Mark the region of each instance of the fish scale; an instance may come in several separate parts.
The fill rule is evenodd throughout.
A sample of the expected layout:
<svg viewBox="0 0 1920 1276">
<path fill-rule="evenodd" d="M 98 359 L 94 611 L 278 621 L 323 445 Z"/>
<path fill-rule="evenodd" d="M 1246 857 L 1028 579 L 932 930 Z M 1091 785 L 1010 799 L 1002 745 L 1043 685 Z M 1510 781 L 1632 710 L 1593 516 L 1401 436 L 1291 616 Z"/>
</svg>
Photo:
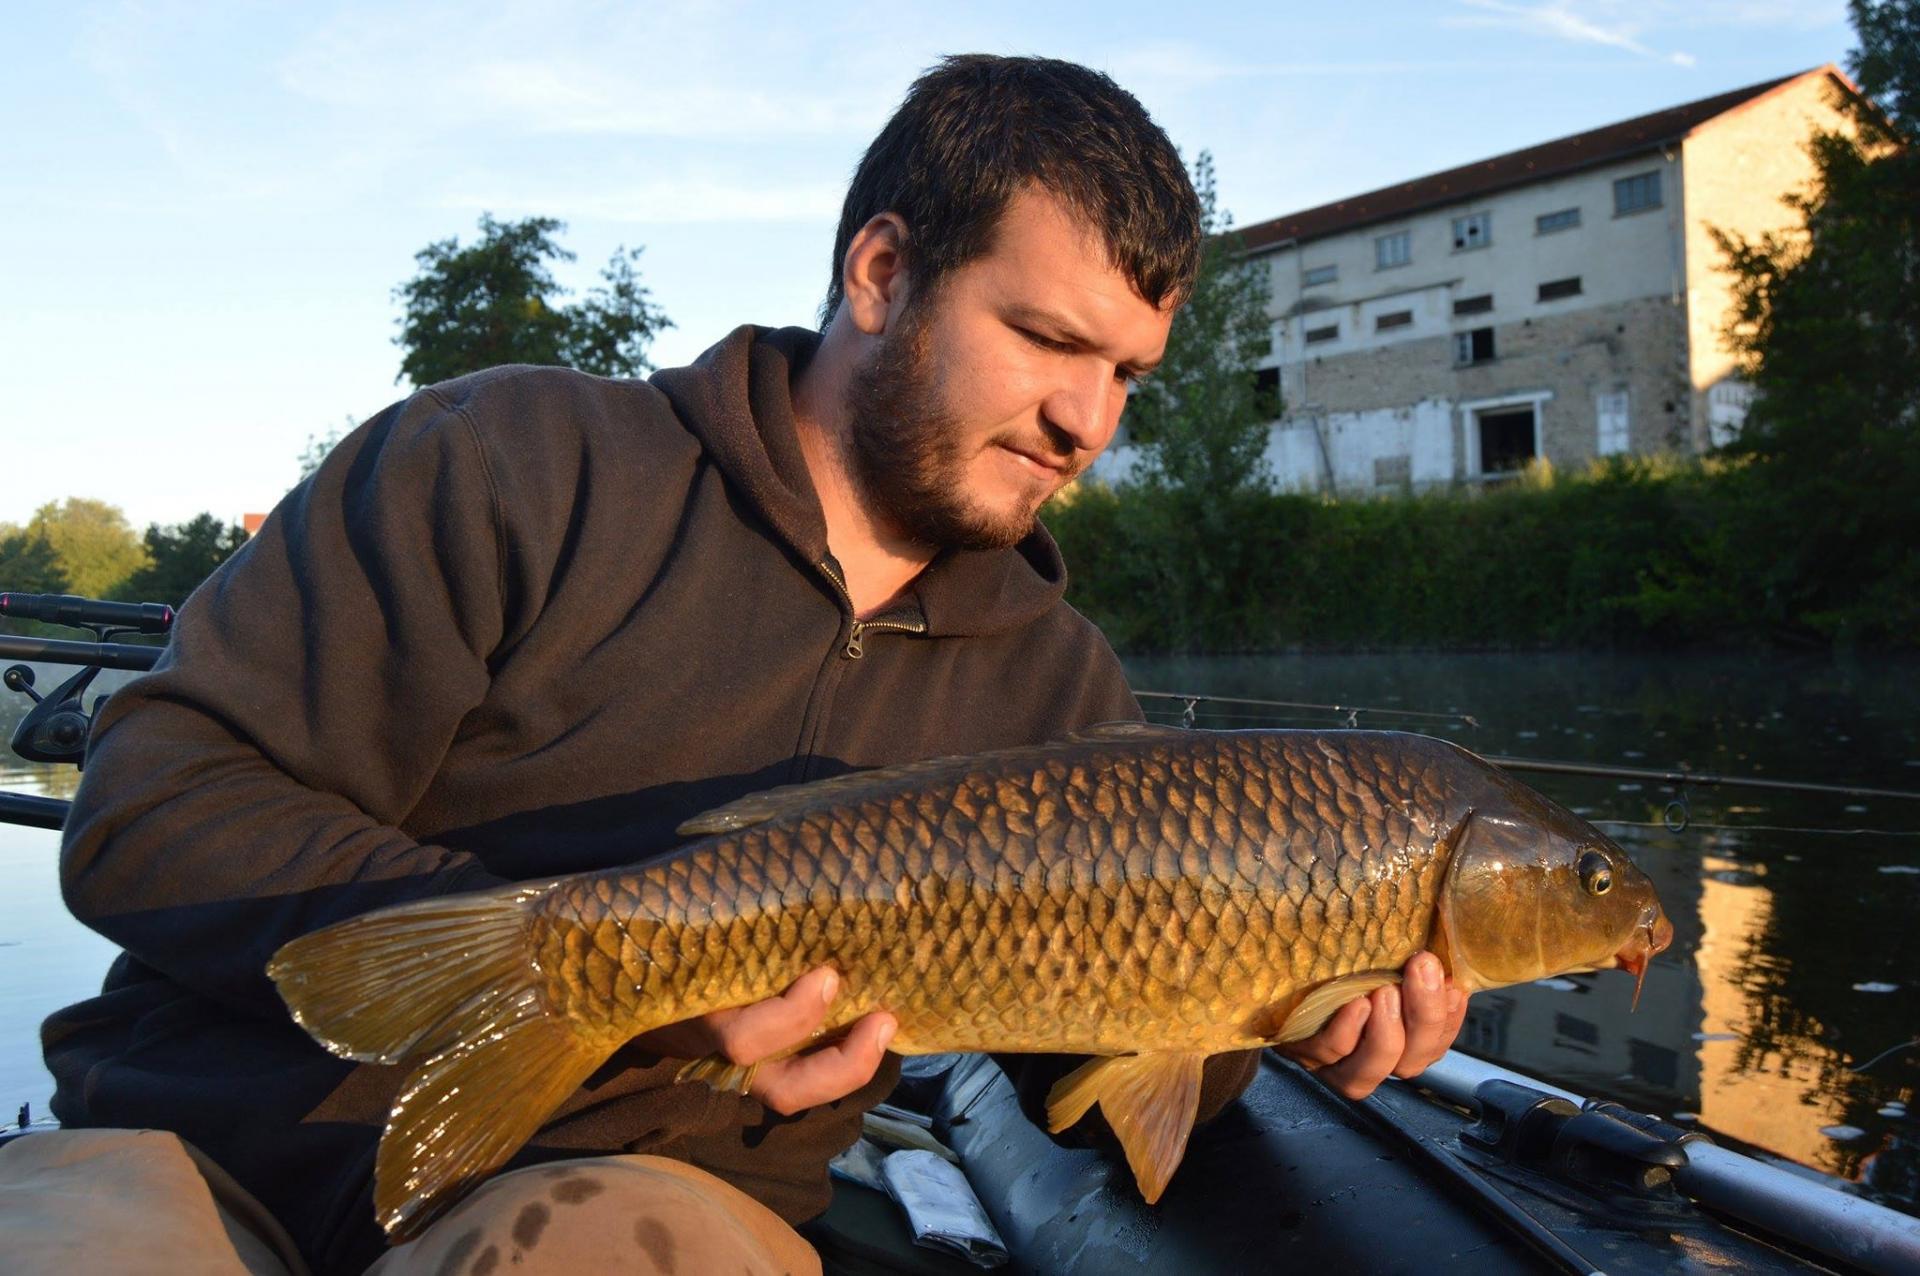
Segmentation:
<svg viewBox="0 0 1920 1276">
<path fill-rule="evenodd" d="M 898 1049 L 1037 1049 L 1110 1054 L 1132 1048 L 1144 1033 L 1173 1033 L 1181 1043 L 1216 1051 L 1259 1044 L 1277 1005 L 1299 986 L 1363 969 L 1396 967 L 1427 941 L 1422 905 L 1434 893 L 1441 868 L 1434 835 L 1459 809 L 1418 825 L 1400 812 L 1420 791 L 1370 755 L 1362 732 L 1342 751 L 1322 738 L 1217 735 L 1200 747 L 1147 742 L 1125 757 L 1087 748 L 1099 768 L 1071 758 L 1014 756 L 947 789 L 910 789 L 751 827 L 649 868 L 590 875 L 559 886 L 544 913 L 547 996 L 564 1012 L 617 1033 L 642 1006 L 694 1014 L 771 997 L 811 967 L 833 963 L 845 982 L 829 1030 L 882 1007 L 896 1015 Z M 1105 812 L 1120 817 L 1104 828 L 1087 821 Z M 584 961 L 574 933 L 592 936 Z"/>
<path fill-rule="evenodd" d="M 348 1057 L 412 1065 L 377 1158 L 375 1208 L 392 1236 L 405 1236 L 509 1156 L 582 1081 L 627 1040 L 667 1025 L 776 996 L 810 969 L 830 964 L 842 981 L 825 1033 L 881 1008 L 895 1016 L 894 1051 L 1038 1051 L 1094 1055 L 1048 1098 L 1055 1129 L 1099 1105 L 1117 1134 L 1144 1195 L 1156 1200 L 1183 1151 L 1206 1055 L 1309 1036 L 1344 1002 L 1392 980 L 1412 954 L 1430 947 L 1469 990 L 1607 964 L 1643 970 L 1671 933 L 1644 877 L 1596 830 L 1450 742 L 1394 733 L 1277 731 L 1201 732 L 1120 723 L 1053 744 L 895 766 L 746 797 L 682 826 L 701 840 L 643 866 L 404 905 L 339 924 L 286 945 L 269 968 L 298 1023 Z M 691 1064 L 690 1075 L 731 1079 L 741 1070 L 724 1060 Z"/>
</svg>

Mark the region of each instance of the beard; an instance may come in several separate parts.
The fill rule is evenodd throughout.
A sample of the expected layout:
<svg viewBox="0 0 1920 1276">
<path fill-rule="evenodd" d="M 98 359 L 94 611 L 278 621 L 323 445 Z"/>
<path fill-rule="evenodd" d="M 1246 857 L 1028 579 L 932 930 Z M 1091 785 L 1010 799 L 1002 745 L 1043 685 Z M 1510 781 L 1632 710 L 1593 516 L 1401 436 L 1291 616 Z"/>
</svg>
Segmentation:
<svg viewBox="0 0 1920 1276">
<path fill-rule="evenodd" d="M 1010 548 L 1034 531 L 1038 509 L 1047 496 L 1000 511 L 981 507 L 966 492 L 966 429 L 942 401 L 931 365 L 931 327 L 924 312 L 932 298 L 910 305 L 900 326 L 884 335 L 873 355 L 851 373 L 847 393 L 848 459 L 857 490 L 884 522 L 911 539 L 941 549 L 988 551 Z M 1045 426 L 1055 453 L 1074 454 Z"/>
</svg>

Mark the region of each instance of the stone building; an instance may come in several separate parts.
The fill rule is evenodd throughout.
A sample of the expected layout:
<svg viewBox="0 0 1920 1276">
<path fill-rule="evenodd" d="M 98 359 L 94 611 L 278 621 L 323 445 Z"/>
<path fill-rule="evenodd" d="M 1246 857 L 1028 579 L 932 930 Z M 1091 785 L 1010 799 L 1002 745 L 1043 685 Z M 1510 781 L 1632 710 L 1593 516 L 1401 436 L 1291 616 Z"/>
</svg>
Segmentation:
<svg viewBox="0 0 1920 1276">
<path fill-rule="evenodd" d="M 1848 127 L 1834 95 L 1855 91 L 1838 69 L 1827 66 L 1635 118 L 1250 226 L 1241 231 L 1250 258 L 1270 271 L 1274 342 L 1260 377 L 1281 392 L 1284 416 L 1274 424 L 1267 454 L 1276 483 L 1287 488 L 1357 493 L 1507 478 L 1539 456 L 1564 469 L 1610 453 L 1701 452 L 1736 433 L 1750 399 L 1722 335 L 1729 318 L 1730 282 L 1709 227 L 1750 235 L 1798 223 L 1781 198 L 1805 187 L 1814 171 L 1805 147 L 1813 131 Z M 1118 479 L 1131 467 L 1124 438 L 1094 474 Z"/>
</svg>

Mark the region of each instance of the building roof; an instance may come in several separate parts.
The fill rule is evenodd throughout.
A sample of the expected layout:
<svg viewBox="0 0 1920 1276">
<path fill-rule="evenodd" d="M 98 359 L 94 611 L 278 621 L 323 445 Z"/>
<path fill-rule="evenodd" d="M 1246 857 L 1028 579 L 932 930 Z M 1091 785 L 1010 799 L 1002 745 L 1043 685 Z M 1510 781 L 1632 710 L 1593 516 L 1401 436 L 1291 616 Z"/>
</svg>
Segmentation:
<svg viewBox="0 0 1920 1276">
<path fill-rule="evenodd" d="M 1802 79 L 1826 73 L 1851 90 L 1847 79 L 1830 65 L 1782 77 L 1497 156 L 1241 228 L 1238 234 L 1249 253 L 1293 241 L 1303 242 L 1415 213 L 1435 206 L 1451 204 L 1614 161 L 1680 141 L 1703 124 Z"/>
</svg>

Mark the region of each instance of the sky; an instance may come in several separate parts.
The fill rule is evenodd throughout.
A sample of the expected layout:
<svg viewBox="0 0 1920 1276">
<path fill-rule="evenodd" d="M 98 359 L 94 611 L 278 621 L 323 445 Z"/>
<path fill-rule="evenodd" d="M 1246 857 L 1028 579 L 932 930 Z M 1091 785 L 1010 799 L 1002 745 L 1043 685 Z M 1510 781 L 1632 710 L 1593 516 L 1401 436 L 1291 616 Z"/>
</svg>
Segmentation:
<svg viewBox="0 0 1920 1276">
<path fill-rule="evenodd" d="M 1842 58 L 1854 43 L 1842 0 L 1366 0 L 1343 4 L 900 4 L 824 13 L 789 3 L 282 3 L 184 2 L 9 4 L 0 56 L 0 523 L 25 521 L 44 502 L 82 495 L 119 505 L 134 526 L 269 510 L 295 480 L 306 445 L 403 397 L 394 292 L 429 242 L 474 239 L 479 218 L 558 217 L 577 260 L 555 272 L 578 295 L 618 247 L 644 247 L 640 274 L 675 325 L 652 348 L 658 366 L 684 364 L 740 323 L 812 323 L 824 290 L 839 202 L 859 156 L 917 74 L 947 52 L 1045 53 L 1102 69 L 1135 94 L 1185 154 L 1214 153 L 1221 201 L 1240 225 Z"/>
</svg>

